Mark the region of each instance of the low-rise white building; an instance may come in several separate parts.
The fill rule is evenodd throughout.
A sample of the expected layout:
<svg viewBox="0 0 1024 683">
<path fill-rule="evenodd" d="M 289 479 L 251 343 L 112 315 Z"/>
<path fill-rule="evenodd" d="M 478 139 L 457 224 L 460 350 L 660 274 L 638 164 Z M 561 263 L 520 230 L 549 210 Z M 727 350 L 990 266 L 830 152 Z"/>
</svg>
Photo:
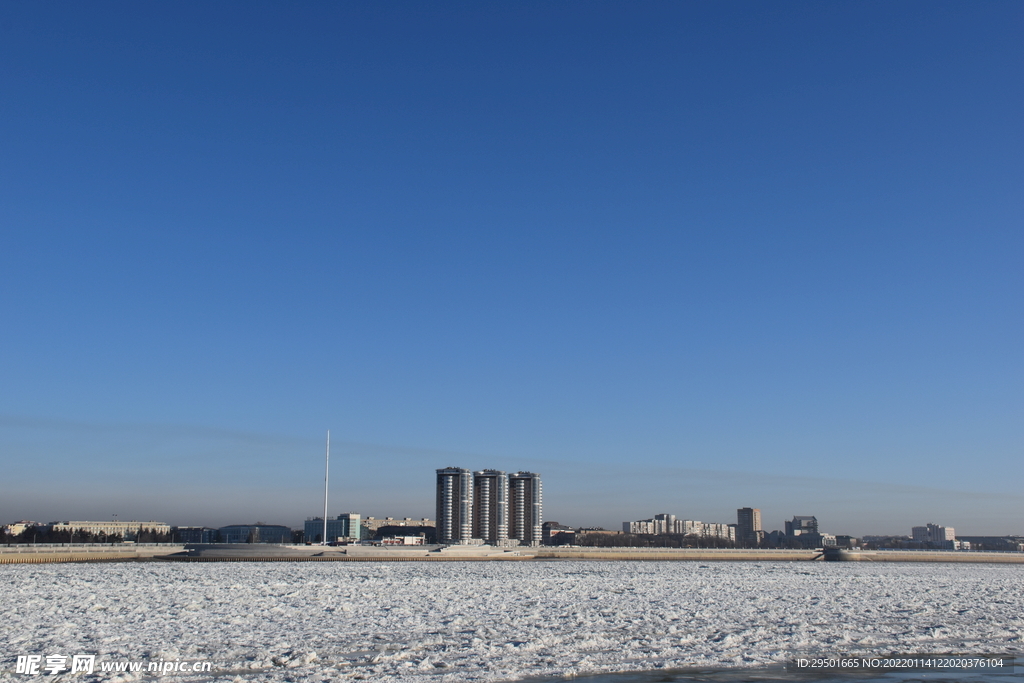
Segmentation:
<svg viewBox="0 0 1024 683">
<path fill-rule="evenodd" d="M 381 539 L 380 544 L 386 546 L 401 546 L 424 545 L 424 538 L 421 536 L 394 536 Z"/>
</svg>

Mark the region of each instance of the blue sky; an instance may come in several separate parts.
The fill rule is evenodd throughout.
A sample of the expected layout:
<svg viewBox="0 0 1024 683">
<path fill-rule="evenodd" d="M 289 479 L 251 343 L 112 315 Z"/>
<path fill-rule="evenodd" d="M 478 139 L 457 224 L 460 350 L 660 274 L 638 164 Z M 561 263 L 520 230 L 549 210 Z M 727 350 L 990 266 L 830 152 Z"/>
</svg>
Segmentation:
<svg viewBox="0 0 1024 683">
<path fill-rule="evenodd" d="M 0 11 L 0 447 L 3 463 L 0 521 L 130 517 L 210 526 L 258 520 L 295 525 L 321 508 L 323 432 L 332 429 L 336 478 L 330 507 L 375 516 L 433 516 L 433 469 L 450 465 L 538 470 L 544 477 L 546 518 L 607 528 L 664 511 L 703 521 L 734 521 L 738 506 L 760 507 L 769 530 L 796 514 L 815 514 L 832 533 L 903 533 L 930 520 L 969 533 L 1024 533 L 1024 323 L 1022 7 L 1019 3 L 182 3 L 64 3 L 4 3 Z"/>
</svg>

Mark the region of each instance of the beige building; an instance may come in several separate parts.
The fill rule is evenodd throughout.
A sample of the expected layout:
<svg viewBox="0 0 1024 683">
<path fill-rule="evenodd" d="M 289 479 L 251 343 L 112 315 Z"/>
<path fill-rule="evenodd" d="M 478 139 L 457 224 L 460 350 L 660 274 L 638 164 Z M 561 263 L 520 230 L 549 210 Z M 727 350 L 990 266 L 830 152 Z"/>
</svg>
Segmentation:
<svg viewBox="0 0 1024 683">
<path fill-rule="evenodd" d="M 6 525 L 4 528 L 5 533 L 11 536 L 16 536 L 21 534 L 28 529 L 41 526 L 45 526 L 37 522 L 25 520 Z"/>
<path fill-rule="evenodd" d="M 139 522 L 141 521 L 69 521 L 55 522 L 50 526 L 54 531 L 85 532 L 96 534 L 104 534 L 108 536 L 119 535 L 126 541 L 135 540 L 142 531 L 160 534 L 170 534 L 171 528 L 169 524 L 152 521 Z"/>
</svg>

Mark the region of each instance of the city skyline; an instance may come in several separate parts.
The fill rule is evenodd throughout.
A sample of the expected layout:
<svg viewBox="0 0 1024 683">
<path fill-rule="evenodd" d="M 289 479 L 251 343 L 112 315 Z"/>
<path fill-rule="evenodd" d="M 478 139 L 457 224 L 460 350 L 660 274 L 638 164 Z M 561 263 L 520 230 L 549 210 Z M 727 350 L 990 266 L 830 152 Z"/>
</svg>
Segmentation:
<svg viewBox="0 0 1024 683">
<path fill-rule="evenodd" d="M 6 116 L 0 158 L 0 458 L 4 465 L 0 520 L 140 518 L 225 526 L 261 520 L 293 525 L 322 511 L 321 433 L 333 430 L 331 510 L 420 518 L 434 516 L 433 490 L 421 484 L 441 462 L 543 473 L 547 519 L 612 528 L 659 511 L 724 522 L 745 506 L 762 510 L 764 530 L 780 529 L 793 515 L 814 515 L 833 533 L 897 533 L 931 519 L 967 535 L 1024 531 L 1024 355 L 1024 274 L 1021 16 L 1016 2 L 976 5 L 547 4 L 481 5 L 41 5 L 0 5 L 0 106 Z"/>
<path fill-rule="evenodd" d="M 907 535 L 906 526 L 919 524 L 925 517 L 945 518 L 949 508 L 942 505 L 941 492 L 921 490 L 916 493 L 932 504 L 921 509 L 932 511 L 924 514 L 911 513 L 909 520 L 900 519 L 872 517 L 868 514 L 854 515 L 845 522 L 835 521 L 826 521 L 830 525 L 839 527 L 832 530 L 836 533 L 854 536 L 873 535 L 884 535 L 900 536 Z M 777 518 L 780 522 L 765 522 L 761 509 L 745 507 L 734 509 L 732 518 L 717 512 L 710 515 L 704 515 L 690 511 L 681 515 L 669 514 L 668 517 L 681 520 L 691 520 L 703 517 L 704 525 L 723 526 L 727 524 L 737 524 L 737 534 L 741 533 L 745 522 L 764 533 L 787 530 L 792 520 L 804 516 L 793 512 L 770 511 L 777 514 L 768 515 L 767 519 L 772 520 Z M 308 526 L 311 519 L 323 520 L 322 512 L 308 514 L 301 518 L 304 522 L 296 522 L 266 514 L 268 510 L 276 509 L 267 501 L 258 501 L 255 505 L 248 508 L 249 518 L 244 518 L 236 514 L 226 513 L 226 516 L 214 518 L 194 514 L 170 518 L 172 526 L 187 526 L 196 525 L 216 528 L 232 524 L 279 523 L 298 529 Z M 356 510 L 350 507 L 350 513 L 343 513 L 344 516 L 354 512 L 357 517 L 382 519 L 386 517 L 396 519 L 427 519 L 427 517 L 395 512 L 396 509 L 410 508 L 411 503 L 407 500 L 400 500 L 381 502 L 381 492 L 373 489 L 360 491 L 364 500 L 375 501 L 372 505 Z M 637 518 L 636 514 L 628 513 L 619 521 L 612 521 L 607 508 L 603 510 L 593 506 L 590 514 L 585 514 L 579 519 L 549 514 L 545 514 L 541 522 L 556 521 L 564 524 L 567 519 L 572 527 L 599 527 L 614 531 L 625 526 Z M 476 500 L 478 483 L 481 474 L 489 477 L 496 475 L 505 478 L 505 519 L 512 513 L 512 500 L 508 493 L 508 479 L 510 475 L 503 471 L 488 469 L 477 470 L 466 468 L 446 468 L 436 471 L 437 474 L 450 470 L 466 477 L 465 508 L 475 510 L 478 504 Z M 0 524 L 7 524 L 18 521 L 31 519 L 37 522 L 58 522 L 72 518 L 81 519 L 87 518 L 101 520 L 103 515 L 67 515 L 51 518 L 46 514 L 29 514 L 7 520 L 0 519 Z M 995 532 L 996 526 L 990 523 L 976 527 L 967 523 L 963 535 L 1022 535 L 1021 531 L 1011 528 Z M 471 513 L 460 534 L 467 538 L 485 538 L 480 532 L 479 521 L 475 513 Z M 721 490 L 702 490 L 712 498 L 723 500 L 732 495 L 727 487 Z M 154 504 L 151 496 L 146 496 L 146 505 L 136 505 L 133 509 L 158 509 L 172 501 L 166 500 L 162 503 Z M 813 480 L 788 478 L 780 480 L 787 483 L 812 488 Z M 332 505 L 345 506 L 345 501 L 355 500 L 359 497 L 341 493 L 336 501 L 332 495 Z M 829 507 L 820 505 L 814 509 L 814 516 L 825 515 L 826 520 L 837 519 L 828 516 Z M 120 515 L 122 521 L 130 519 L 133 523 L 144 519 L 152 521 L 155 517 Z M 893 487 L 890 492 L 910 495 L 915 491 L 910 487 Z M 441 506 L 441 502 L 436 493 L 432 498 L 435 517 L 443 517 L 437 514 Z M 99 510 L 104 506 L 93 501 L 83 506 L 87 509 Z M 41 510 L 44 503 L 37 502 L 25 509 Z M 540 477 L 530 472 L 514 472 L 513 474 L 529 477 Z M 344 461 L 338 465 L 344 472 L 350 472 L 351 468 Z M 679 506 L 681 501 L 672 502 L 666 498 L 667 502 L 661 507 Z M 870 523 L 870 519 L 885 519 L 882 523 Z M 615 482 L 616 489 L 621 491 L 621 479 Z M 803 512 L 808 512 L 809 506 L 803 505 Z M 716 518 L 715 522 L 707 521 L 712 515 Z M 964 518 L 960 517 L 956 523 L 963 524 Z M 290 508 L 295 509 L 295 502 L 291 501 Z M 337 513 L 331 513 L 330 519 L 337 517 Z M 655 519 L 665 516 L 661 514 L 655 514 Z M 508 526 L 506 522 L 505 537 L 508 533 Z M 777 488 L 779 482 L 775 481 L 773 488 Z M 706 506 L 700 509 L 706 510 L 713 509 Z M 790 500 L 788 505 L 793 506 L 794 501 Z M 111 515 L 117 521 L 116 512 Z M 805 500 L 816 500 L 809 496 Z M 565 509 L 559 505 L 556 509 Z M 693 470 L 687 473 L 693 475 Z M 663 478 L 666 472 L 661 472 Z M 629 509 L 624 507 L 614 509 Z M 322 504 L 322 497 L 318 503 Z M 362 511 L 368 509 L 369 513 Z"/>
</svg>

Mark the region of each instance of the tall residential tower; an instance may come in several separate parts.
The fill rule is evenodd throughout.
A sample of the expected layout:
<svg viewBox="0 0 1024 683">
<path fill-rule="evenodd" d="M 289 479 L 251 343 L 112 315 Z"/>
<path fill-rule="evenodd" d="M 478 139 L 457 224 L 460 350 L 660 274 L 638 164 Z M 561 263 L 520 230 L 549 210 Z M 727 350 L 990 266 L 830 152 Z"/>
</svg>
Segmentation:
<svg viewBox="0 0 1024 683">
<path fill-rule="evenodd" d="M 539 474 L 528 472 L 519 472 L 509 475 L 509 538 L 518 540 L 520 545 L 533 546 L 540 545 L 542 538 L 542 486 Z"/>
<path fill-rule="evenodd" d="M 450 467 L 437 470 L 436 509 L 436 525 L 437 539 L 439 543 L 457 543 L 469 541 L 473 536 L 473 497 L 472 493 L 473 475 L 468 469 Z"/>
<path fill-rule="evenodd" d="M 483 470 L 474 473 L 473 488 L 473 503 L 474 507 L 473 526 L 473 536 L 491 545 L 503 545 L 508 539 L 508 477 L 504 471 L 492 470 Z"/>
<path fill-rule="evenodd" d="M 475 544 L 484 543 L 497 546 L 519 545 L 532 546 L 540 545 L 543 537 L 542 514 L 542 489 L 540 475 L 532 472 L 517 472 L 509 475 L 499 470 L 483 470 L 473 473 L 467 469 L 451 467 L 437 470 L 436 507 L 436 521 L 437 541 L 442 544 Z"/>
</svg>

